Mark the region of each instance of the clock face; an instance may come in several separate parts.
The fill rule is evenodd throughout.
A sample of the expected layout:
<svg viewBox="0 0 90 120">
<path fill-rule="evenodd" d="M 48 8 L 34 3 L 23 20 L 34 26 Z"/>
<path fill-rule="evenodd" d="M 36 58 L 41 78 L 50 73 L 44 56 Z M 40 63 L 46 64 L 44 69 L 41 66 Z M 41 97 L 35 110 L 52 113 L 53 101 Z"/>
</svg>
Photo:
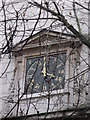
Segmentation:
<svg viewBox="0 0 90 120">
<path fill-rule="evenodd" d="M 53 90 L 64 89 L 65 81 L 65 67 L 66 55 L 65 53 L 61 53 L 59 54 L 51 55 L 47 57 L 39 57 L 31 58 L 27 59 L 26 64 L 26 71 L 25 86 L 25 90 L 27 90 L 27 93 L 38 93 L 48 91 L 50 90 L 51 91 Z"/>
</svg>

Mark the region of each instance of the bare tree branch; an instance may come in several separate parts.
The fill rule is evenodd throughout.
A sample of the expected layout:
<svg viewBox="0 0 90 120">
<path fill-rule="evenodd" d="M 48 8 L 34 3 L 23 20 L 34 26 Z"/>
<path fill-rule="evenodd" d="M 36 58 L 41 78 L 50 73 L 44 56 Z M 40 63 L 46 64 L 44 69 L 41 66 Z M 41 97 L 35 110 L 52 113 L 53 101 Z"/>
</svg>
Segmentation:
<svg viewBox="0 0 90 120">
<path fill-rule="evenodd" d="M 69 24 L 69 22 L 66 20 L 66 18 L 61 14 L 60 13 L 57 13 L 52 10 L 50 10 L 49 8 L 48 9 L 40 4 L 36 2 L 32 3 L 32 2 L 29 2 L 29 4 L 32 4 L 46 11 L 47 11 L 58 18 L 59 21 L 61 22 L 75 35 L 81 40 L 82 43 L 84 43 L 88 48 L 90 48 L 90 39 L 88 39 L 88 37 L 85 37 L 84 35 L 78 32 L 72 25 Z M 54 2 L 54 4 L 57 4 Z M 55 6 L 56 6 L 56 5 Z"/>
</svg>

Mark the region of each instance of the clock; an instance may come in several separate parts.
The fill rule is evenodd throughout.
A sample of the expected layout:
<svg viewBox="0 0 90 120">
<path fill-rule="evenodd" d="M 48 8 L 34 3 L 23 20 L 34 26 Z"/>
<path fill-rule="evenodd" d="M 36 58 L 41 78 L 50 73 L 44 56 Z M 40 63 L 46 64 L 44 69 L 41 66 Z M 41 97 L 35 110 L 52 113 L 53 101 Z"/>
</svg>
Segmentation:
<svg viewBox="0 0 90 120">
<path fill-rule="evenodd" d="M 64 89 L 65 83 L 65 67 L 66 57 L 66 53 L 58 53 L 60 54 L 56 54 L 45 56 L 40 57 L 28 58 L 26 61 L 26 69 L 25 86 L 25 90 L 26 90 L 28 94 L 35 93 L 45 92 L 50 90 L 51 91 L 53 90 Z"/>
</svg>

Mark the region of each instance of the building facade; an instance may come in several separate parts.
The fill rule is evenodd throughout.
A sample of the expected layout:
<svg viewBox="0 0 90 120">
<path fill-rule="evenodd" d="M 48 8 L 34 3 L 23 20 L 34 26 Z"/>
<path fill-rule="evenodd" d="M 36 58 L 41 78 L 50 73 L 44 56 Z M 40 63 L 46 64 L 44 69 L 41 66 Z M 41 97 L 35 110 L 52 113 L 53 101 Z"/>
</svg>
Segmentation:
<svg viewBox="0 0 90 120">
<path fill-rule="evenodd" d="M 17 48 L 13 49 L 12 55 L 8 56 L 8 55 L 2 57 L 1 62 L 2 71 L 4 71 L 4 66 L 8 67 L 5 72 L 1 79 L 1 85 L 2 89 L 1 96 L 2 99 L 0 103 L 1 103 L 1 117 L 5 118 L 7 117 L 26 116 L 36 116 L 39 120 L 38 116 L 41 119 L 49 118 L 47 119 L 59 118 L 61 117 L 82 115 L 82 113 L 86 115 L 89 113 L 89 105 L 90 101 L 89 84 L 89 51 L 87 47 L 81 43 L 77 37 L 73 35 L 61 33 L 44 29 L 43 30 L 39 32 L 32 36 L 32 37 L 29 41 L 25 41 L 21 42 Z"/>
</svg>

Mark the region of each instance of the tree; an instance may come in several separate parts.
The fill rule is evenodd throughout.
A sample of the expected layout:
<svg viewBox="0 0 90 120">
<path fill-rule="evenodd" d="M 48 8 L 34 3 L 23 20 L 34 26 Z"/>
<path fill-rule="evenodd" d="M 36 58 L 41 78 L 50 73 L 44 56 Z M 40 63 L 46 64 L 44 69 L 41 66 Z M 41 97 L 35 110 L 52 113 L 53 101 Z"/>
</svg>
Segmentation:
<svg viewBox="0 0 90 120">
<path fill-rule="evenodd" d="M 9 61 L 5 69 L 2 73 L 0 77 L 1 79 L 6 72 L 11 62 L 11 57 L 14 50 L 18 48 L 19 45 L 21 45 L 20 49 L 18 49 L 18 52 L 22 51 L 30 40 L 29 41 L 35 33 L 45 28 L 49 31 L 48 32 L 55 29 L 61 32 L 62 34 L 68 32 L 66 33 L 72 34 L 76 37 L 78 37 L 82 44 L 85 44 L 89 49 L 90 47 L 90 40 L 87 34 L 85 36 L 81 28 L 83 23 L 86 28 L 87 22 L 88 21 L 84 22 L 85 21 L 81 18 L 84 16 L 79 16 L 79 14 L 85 14 L 88 15 L 89 8 L 83 6 L 82 3 L 83 2 L 79 3 L 73 0 L 73 2 L 65 1 L 66 2 L 60 1 L 43 1 L 40 3 L 39 3 L 35 1 L 28 1 L 20 3 L 7 3 L 2 0 L 2 3 L 1 10 L 0 10 L 2 18 L 0 23 L 1 29 L 2 40 L 1 55 L 9 55 Z M 68 79 L 68 81 L 71 80 L 71 81 L 75 80 L 74 82 L 79 83 L 77 84 L 76 84 L 74 92 L 78 94 L 78 97 L 76 101 L 75 106 L 77 108 L 80 102 L 81 92 L 85 90 L 87 86 L 88 80 L 85 80 L 83 84 L 82 80 L 84 76 L 85 77 L 89 71 L 90 66 L 89 65 L 87 59 L 88 58 L 83 58 L 83 57 L 80 53 L 79 48 L 81 44 L 76 44 L 78 45 L 74 46 L 74 40 L 70 48 L 73 48 L 69 55 L 68 55 L 67 59 L 70 59 L 72 53 L 75 52 L 75 54 L 77 54 L 81 60 L 86 65 L 86 69 L 80 70 L 80 72 L 76 72 L 78 71 L 78 65 L 75 65 L 74 67 L 74 63 L 72 63 L 75 73 L 73 77 Z M 17 116 L 19 111 L 19 106 L 21 98 L 24 96 L 25 92 L 23 93 L 22 94 L 20 98 L 19 99 L 20 89 L 21 89 L 19 83 L 18 81 L 18 100 L 7 114 L 5 117 L 8 117 L 16 106 L 17 108 Z M 30 106 L 30 104 L 32 104 L 38 115 L 38 110 L 35 104 L 31 103 L 31 98 L 28 103 L 27 101 L 27 106 L 26 115 L 28 114 Z M 48 104 L 47 111 L 45 116 L 46 118 L 48 111 L 49 113 L 50 105 L 50 94 L 47 95 Z M 68 3 L 72 6 L 71 7 L 70 11 L 65 10 L 65 7 L 67 7 L 67 2 Z M 74 24 L 73 26 L 73 21 L 76 22 L 77 27 L 75 28 Z M 78 58 L 75 58 L 76 62 L 77 64 Z M 14 73 L 16 73 L 17 70 L 15 68 Z M 72 116 L 76 111 L 75 111 L 70 115 Z M 82 48 L 81 50 L 82 52 L 84 50 Z M 13 76 L 15 80 L 15 74 Z M 56 106 L 57 102 L 57 100 L 55 103 Z M 73 19 L 71 22 L 70 19 Z M 62 100 L 62 104 L 64 104 L 63 102 Z M 31 12 L 31 13 L 29 12 L 30 10 Z M 69 23 L 72 22 L 72 24 Z M 84 51 L 84 52 L 88 52 L 86 51 Z M 22 109 L 21 112 L 23 112 Z M 68 13 L 63 13 L 66 12 Z"/>
<path fill-rule="evenodd" d="M 87 25 L 88 24 L 86 20 L 86 23 L 83 23 L 83 18 L 79 18 L 81 17 L 77 15 L 77 11 L 75 7 L 77 7 L 80 9 L 84 9 L 84 13 L 82 14 L 88 14 L 88 7 L 87 9 L 82 6 L 78 3 L 74 1 L 70 3 L 72 7 L 71 10 L 73 12 L 74 10 L 74 13 L 72 13 L 69 12 L 70 15 L 68 15 L 71 18 L 75 17 L 73 18 L 77 19 L 73 21 L 76 21 L 77 26 L 79 30 L 79 32 L 73 25 L 69 23 L 68 18 L 66 20 L 66 17 L 60 12 L 64 11 L 64 5 L 65 3 L 61 1 L 60 3 L 61 5 L 62 11 L 59 10 L 59 3 L 50 1 L 45 3 L 43 1 L 42 4 L 36 3 L 38 2 L 32 1 L 34 2 L 26 2 L 26 5 L 25 3 L 24 8 L 15 8 L 13 3 L 8 3 L 8 8 L 7 6 L 3 1 L 1 11 L 1 13 L 3 9 L 3 11 L 4 17 L 2 21 L 1 19 L 1 26 L 3 22 L 4 24 L 3 23 L 5 31 L 5 37 L 7 42 L 4 43 L 6 43 L 2 48 L 2 53 L 6 52 L 11 51 L 12 47 L 12 43 L 16 43 L 13 38 L 17 32 L 17 31 L 21 30 L 23 32 L 19 35 L 23 37 L 20 38 L 21 41 L 25 39 L 26 32 L 27 28 L 26 28 L 29 21 L 35 21 L 37 20 L 36 24 L 33 25 L 36 25 L 32 27 L 34 27 L 34 29 L 30 28 L 31 32 L 31 36 L 30 34 L 29 37 L 26 38 L 27 40 L 28 41 L 30 37 L 31 37 L 35 30 L 34 30 L 36 27 L 36 31 L 38 26 L 37 24 L 41 22 L 39 21 L 43 21 L 46 22 L 45 25 L 40 26 L 39 29 L 50 27 L 51 30 L 51 25 L 52 27 L 54 23 L 55 24 L 60 23 L 62 28 L 63 30 L 63 28 L 67 29 L 68 28 L 70 32 L 71 32 L 80 39 L 82 43 L 83 43 L 87 46 L 90 47 L 89 42 L 88 36 L 83 35 L 82 31 L 80 27 L 81 24 Z M 45 17 L 42 16 L 42 13 L 39 13 L 39 11 L 37 13 L 33 13 L 35 12 L 32 10 L 33 14 L 35 14 L 37 15 L 35 16 L 27 16 L 28 12 L 28 10 L 34 8 L 39 10 L 43 12 L 45 12 Z M 12 13 L 10 13 L 10 11 L 5 10 L 7 9 L 13 9 Z M 20 29 L 19 27 L 19 23 L 21 24 L 22 28 Z M 46 25 L 48 22 L 49 20 L 50 24 Z M 18 3 L 22 6 L 23 3 Z M 13 45 L 13 47 L 17 46 L 18 45 Z M 6 46 L 8 46 L 7 50 L 6 51 Z M 6 29 L 7 30 L 9 31 L 7 33 Z M 51 9 L 49 7 L 50 5 Z M 11 17 L 11 18 L 8 17 L 12 16 Z M 8 22 L 11 21 L 11 23 Z M 75 14 L 73 15 L 70 14 Z M 50 16 L 51 18 L 48 17 Z M 77 6 L 75 5 L 79 5 Z M 79 8 L 78 6 L 80 6 Z M 36 10 L 34 11 L 36 12 Z M 81 12 L 80 10 L 79 12 Z M 86 17 L 88 17 L 87 15 Z M 7 14 L 9 15 L 6 15 Z M 12 25 L 14 26 L 11 26 Z"/>
<path fill-rule="evenodd" d="M 78 37 L 80 38 L 78 39 L 82 40 L 80 41 L 90 48 L 90 42 L 87 36 L 86 38 L 85 35 L 82 34 L 80 29 L 80 25 L 77 14 L 76 15 L 75 4 L 76 3 L 78 2 L 73 1 L 73 9 L 75 16 L 77 24 L 79 31 L 78 31 L 73 27 L 75 26 L 73 26 L 69 23 L 65 17 L 66 16 L 63 16 L 60 12 L 58 7 L 56 3 L 54 1 L 53 3 L 57 11 L 58 12 L 55 12 L 52 10 L 46 7 L 42 6 L 43 5 L 36 3 L 38 2 L 34 2 L 34 4 L 32 5 L 34 5 L 48 12 L 57 17 L 58 20 L 63 23 L 63 25 L 67 27 L 72 33 Z M 31 2 L 29 3 L 33 4 Z M 48 4 L 48 3 L 47 2 L 47 4 Z"/>
</svg>

